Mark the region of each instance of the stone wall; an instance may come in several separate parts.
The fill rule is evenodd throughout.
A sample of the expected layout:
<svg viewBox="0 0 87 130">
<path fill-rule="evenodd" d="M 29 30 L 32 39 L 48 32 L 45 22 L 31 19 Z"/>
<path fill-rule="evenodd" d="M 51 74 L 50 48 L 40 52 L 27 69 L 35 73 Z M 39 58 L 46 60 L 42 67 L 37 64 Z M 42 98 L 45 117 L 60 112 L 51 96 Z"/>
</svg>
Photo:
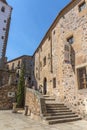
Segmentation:
<svg viewBox="0 0 87 130">
<path fill-rule="evenodd" d="M 42 96 L 39 92 L 32 89 L 26 88 L 26 92 L 25 101 L 25 107 L 27 104 L 28 108 L 28 109 L 31 114 L 31 116 L 34 115 L 32 116 L 37 116 L 38 117 L 42 116 L 43 113 L 46 113 L 46 109 L 45 102 Z"/>
<path fill-rule="evenodd" d="M 7 84 L 9 79 L 9 73 L 7 69 L 0 69 L 0 87 L 3 85 Z"/>
<path fill-rule="evenodd" d="M 12 109 L 12 104 L 16 99 L 15 98 L 15 94 L 17 90 L 17 87 L 12 85 L 11 86 L 5 85 L 1 87 L 0 88 L 0 108 L 1 110 L 8 109 Z"/>
<path fill-rule="evenodd" d="M 83 2 L 85 2 L 82 0 L 76 0 L 72 2 L 62 11 L 61 12 L 54 22 L 49 30 L 46 34 L 37 50 L 36 51 L 34 55 L 34 60 L 35 64 L 34 69 L 35 79 L 37 83 L 38 87 L 41 84 L 44 88 L 44 84 L 43 82 L 45 77 L 47 80 L 47 93 L 49 93 L 51 95 L 55 95 L 57 101 L 59 102 L 63 102 L 67 105 L 74 111 L 84 116 L 84 113 L 86 116 L 87 112 L 87 88 L 85 89 L 79 90 L 77 71 L 78 68 L 83 67 L 85 66 L 87 69 L 87 0 L 85 0 L 86 4 L 86 8 L 84 8 L 80 13 L 79 9 L 79 5 Z M 69 57 L 70 57 L 68 62 L 65 61 L 65 45 L 68 45 L 69 47 Z M 69 45 L 69 43 L 67 43 L 67 38 L 71 37 L 69 36 L 73 36 L 74 37 L 74 41 L 73 44 Z M 56 88 L 53 88 L 53 80 L 54 76 L 56 79 Z M 44 67 L 43 63 L 43 59 L 46 55 L 46 64 Z M 51 73 L 50 69 L 52 65 L 53 70 Z M 48 56 L 49 54 L 50 56 L 50 57 Z M 41 63 L 42 65 L 42 66 L 40 65 Z M 50 35 L 50 39 L 49 37 Z"/>
<path fill-rule="evenodd" d="M 27 83 L 28 87 L 31 87 L 32 85 L 32 79 L 31 81 L 32 77 L 32 70 L 33 66 L 32 61 L 32 56 L 24 55 L 23 56 L 17 57 L 17 58 L 7 62 L 8 70 L 13 71 L 15 71 L 14 75 L 16 83 L 17 81 L 18 83 L 19 76 L 21 72 L 22 65 L 24 64 L 24 65 L 25 69 L 24 67 L 25 71 L 25 76 L 27 79 Z"/>
<path fill-rule="evenodd" d="M 86 89 L 80 90 L 79 89 L 77 77 L 77 68 L 83 67 L 86 66 L 87 62 L 86 58 L 87 56 L 87 42 L 86 38 L 87 32 L 86 25 L 87 27 L 87 9 L 86 7 L 83 11 L 79 12 L 79 4 L 83 1 L 78 1 L 77 0 L 76 5 L 73 5 L 73 9 L 67 11 L 67 13 L 65 13 L 64 17 L 61 18 L 59 22 L 60 26 L 60 34 L 61 39 L 60 44 L 61 48 L 64 47 L 67 41 L 66 39 L 72 35 L 73 35 L 74 39 L 74 43 L 70 45 L 71 50 L 70 51 L 70 55 L 73 61 L 74 62 L 71 62 L 71 58 L 69 63 L 66 63 L 64 60 L 64 50 L 61 49 L 61 54 L 63 58 L 62 59 L 62 72 L 63 76 L 62 81 L 63 90 L 62 92 L 64 100 L 65 103 L 74 111 L 81 114 L 82 115 L 87 114 L 87 95 L 86 97 L 87 92 Z"/>
<path fill-rule="evenodd" d="M 4 3 L 1 1 L 0 2 L 0 19 L 1 17 L 0 22 L 0 29 L 1 27 L 0 34 L 0 59 L 6 58 L 5 57 L 6 49 L 8 37 L 9 29 L 10 22 L 12 9 L 8 4 Z M 0 63 L 0 67 L 4 67 L 1 65 Z M 2 9 L 2 8 L 4 8 L 3 12 Z"/>
</svg>

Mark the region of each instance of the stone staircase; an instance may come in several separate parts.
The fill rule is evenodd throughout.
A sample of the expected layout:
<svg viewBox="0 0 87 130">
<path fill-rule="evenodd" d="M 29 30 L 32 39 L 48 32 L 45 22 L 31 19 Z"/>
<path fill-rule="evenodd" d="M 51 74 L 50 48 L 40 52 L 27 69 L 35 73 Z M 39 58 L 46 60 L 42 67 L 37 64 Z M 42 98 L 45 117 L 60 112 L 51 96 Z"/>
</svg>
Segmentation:
<svg viewBox="0 0 87 130">
<path fill-rule="evenodd" d="M 55 98 L 53 98 L 47 95 L 44 95 L 44 97 L 46 105 L 47 113 L 43 115 L 43 122 L 45 122 L 49 124 L 52 124 L 61 123 L 74 121 L 81 120 L 81 117 L 80 117 L 71 110 L 68 108 L 67 109 L 67 105 L 66 107 L 63 103 L 57 103 L 55 100 Z"/>
</svg>

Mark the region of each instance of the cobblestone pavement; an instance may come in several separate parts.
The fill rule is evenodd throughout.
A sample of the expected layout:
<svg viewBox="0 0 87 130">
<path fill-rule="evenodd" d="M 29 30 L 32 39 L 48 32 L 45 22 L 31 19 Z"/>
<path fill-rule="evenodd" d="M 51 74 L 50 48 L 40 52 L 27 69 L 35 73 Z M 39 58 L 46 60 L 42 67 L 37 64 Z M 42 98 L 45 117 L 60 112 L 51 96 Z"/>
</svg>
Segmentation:
<svg viewBox="0 0 87 130">
<path fill-rule="evenodd" d="M 73 122 L 58 124 L 54 125 L 50 125 L 44 124 L 38 121 L 32 120 L 29 116 L 25 116 L 22 114 L 14 114 L 10 111 L 0 111 L 0 130 L 87 130 L 87 121 L 83 120 Z"/>
</svg>

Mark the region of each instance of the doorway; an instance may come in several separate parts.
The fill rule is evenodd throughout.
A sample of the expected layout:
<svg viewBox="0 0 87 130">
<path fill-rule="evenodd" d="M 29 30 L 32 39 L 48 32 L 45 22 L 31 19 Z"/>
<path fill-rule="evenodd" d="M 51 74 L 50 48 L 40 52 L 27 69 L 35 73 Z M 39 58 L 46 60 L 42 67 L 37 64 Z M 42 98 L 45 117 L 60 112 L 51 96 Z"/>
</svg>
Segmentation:
<svg viewBox="0 0 87 130">
<path fill-rule="evenodd" d="M 43 83 L 43 94 L 46 95 L 47 93 L 47 80 L 48 79 L 44 78 Z"/>
</svg>

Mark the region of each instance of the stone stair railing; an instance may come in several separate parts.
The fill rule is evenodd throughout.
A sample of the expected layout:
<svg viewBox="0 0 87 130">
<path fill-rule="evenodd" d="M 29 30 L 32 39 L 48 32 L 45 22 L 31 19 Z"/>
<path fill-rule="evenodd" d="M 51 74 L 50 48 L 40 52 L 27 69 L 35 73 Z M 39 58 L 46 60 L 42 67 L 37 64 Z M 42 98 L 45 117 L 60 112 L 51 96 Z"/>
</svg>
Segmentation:
<svg viewBox="0 0 87 130">
<path fill-rule="evenodd" d="M 28 111 L 29 115 L 33 116 L 31 117 L 35 119 L 36 117 L 36 119 L 41 118 L 42 118 L 43 114 L 47 113 L 46 112 L 46 106 L 45 101 L 42 95 L 37 91 L 33 89 L 27 88 L 26 87 L 25 101 L 25 105 L 28 106 Z"/>
</svg>

